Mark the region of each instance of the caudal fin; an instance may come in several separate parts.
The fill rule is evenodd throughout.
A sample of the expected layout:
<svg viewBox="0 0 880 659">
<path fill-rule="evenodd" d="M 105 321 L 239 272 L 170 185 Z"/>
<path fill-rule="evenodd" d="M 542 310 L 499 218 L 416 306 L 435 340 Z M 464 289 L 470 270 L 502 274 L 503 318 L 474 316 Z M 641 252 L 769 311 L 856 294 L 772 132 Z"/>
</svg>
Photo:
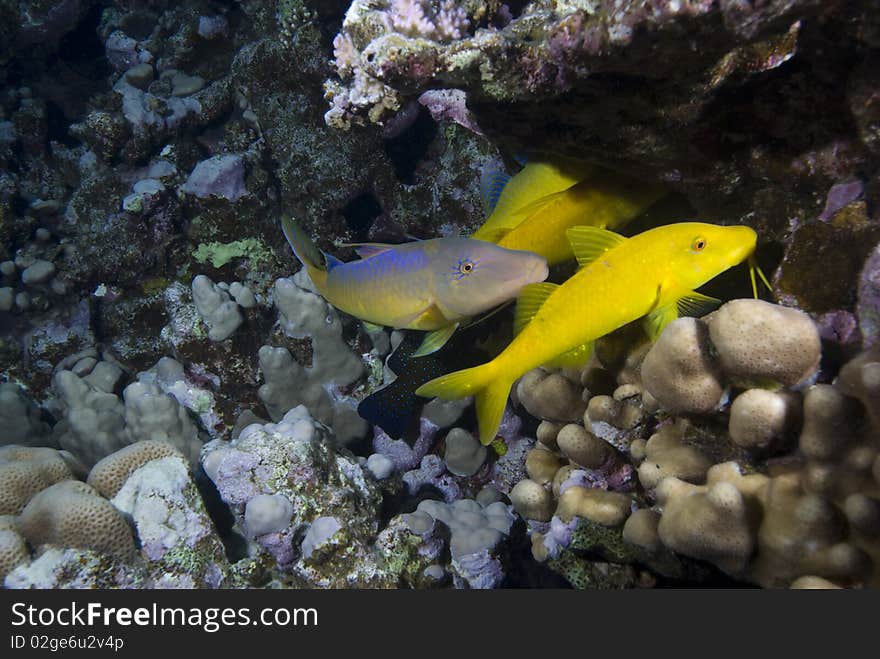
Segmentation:
<svg viewBox="0 0 880 659">
<path fill-rule="evenodd" d="M 506 377 L 500 376 L 494 363 L 490 362 L 479 366 L 454 372 L 434 379 L 419 387 L 415 393 L 424 397 L 439 397 L 445 399 L 458 399 L 474 395 L 478 420 L 480 441 L 485 445 L 490 444 L 495 438 L 500 425 L 513 381 Z"/>
</svg>

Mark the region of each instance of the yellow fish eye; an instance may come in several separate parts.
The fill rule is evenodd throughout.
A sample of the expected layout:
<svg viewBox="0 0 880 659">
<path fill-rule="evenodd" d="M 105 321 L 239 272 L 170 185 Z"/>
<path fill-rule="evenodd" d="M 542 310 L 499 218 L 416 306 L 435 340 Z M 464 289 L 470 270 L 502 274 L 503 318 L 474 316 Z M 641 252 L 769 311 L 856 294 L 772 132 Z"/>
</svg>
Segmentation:
<svg viewBox="0 0 880 659">
<path fill-rule="evenodd" d="M 700 237 L 695 238 L 691 246 L 691 250 L 694 252 L 699 252 L 704 250 L 707 245 L 707 241 L 704 237 L 700 236 Z"/>
</svg>

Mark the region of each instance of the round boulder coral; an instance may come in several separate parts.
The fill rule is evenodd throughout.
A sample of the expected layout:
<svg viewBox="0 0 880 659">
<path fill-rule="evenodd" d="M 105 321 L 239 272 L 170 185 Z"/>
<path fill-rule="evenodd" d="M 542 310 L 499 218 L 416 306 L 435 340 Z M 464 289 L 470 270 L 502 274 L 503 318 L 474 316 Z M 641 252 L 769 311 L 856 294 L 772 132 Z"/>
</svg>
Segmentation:
<svg viewBox="0 0 880 659">
<path fill-rule="evenodd" d="M 551 494 L 542 486 L 532 480 L 524 479 L 516 484 L 510 493 L 510 499 L 516 511 L 524 518 L 544 522 L 549 521 L 552 517 L 554 506 Z"/>
<path fill-rule="evenodd" d="M 23 538 L 16 532 L 12 530 L 0 530 L 0 585 L 7 574 L 16 567 L 30 561 L 30 554 Z"/>
<path fill-rule="evenodd" d="M 569 379 L 558 373 L 549 373 L 541 369 L 535 369 L 525 374 L 520 380 L 516 390 L 519 400 L 530 414 L 536 418 L 559 421 L 576 421 L 583 415 L 586 405 L 581 397 L 581 389 Z"/>
<path fill-rule="evenodd" d="M 744 568 L 754 549 L 755 539 L 746 502 L 740 492 L 733 484 L 726 482 L 717 483 L 708 488 L 696 487 L 672 488 L 673 482 L 665 481 L 658 495 L 664 505 L 663 513 L 658 526 L 659 537 L 665 546 L 685 555 L 711 562 L 730 572 L 739 572 Z M 672 492 L 670 497 L 664 490 Z"/>
<path fill-rule="evenodd" d="M 90 549 L 119 558 L 129 558 L 135 550 L 134 537 L 130 526 L 120 512 L 108 501 L 100 496 L 94 488 L 79 481 L 67 480 L 48 487 L 32 498 L 22 512 L 20 518 L 21 533 L 32 546 L 50 544 L 62 548 L 75 548 Z"/>
<path fill-rule="evenodd" d="M 709 413 L 717 408 L 724 392 L 720 370 L 710 356 L 709 332 L 706 324 L 696 318 L 680 318 L 671 322 L 664 330 L 643 361 L 641 371 L 644 387 L 666 411 L 676 413 Z"/>
<path fill-rule="evenodd" d="M 816 325 L 808 315 L 801 311 L 754 299 L 738 299 L 727 303 L 707 319 L 709 334 L 723 372 L 736 382 L 749 384 L 776 383 L 786 386 L 793 386 L 810 378 L 817 371 L 821 355 L 821 343 Z"/>
<path fill-rule="evenodd" d="M 631 500 L 629 496 L 608 491 L 577 486 L 570 486 L 560 495 L 555 515 L 566 522 L 577 516 L 605 526 L 614 527 L 622 525 L 626 520 L 630 513 Z"/>
<path fill-rule="evenodd" d="M 578 465 L 592 469 L 597 469 L 607 462 L 613 454 L 612 447 L 578 424 L 568 424 L 559 431 L 556 439 L 559 448 L 567 458 Z"/>
<path fill-rule="evenodd" d="M 51 448 L 29 447 L 12 445 L 0 447 L 0 515 L 14 515 L 20 513 L 25 506 L 37 493 L 53 484 L 73 477 L 71 470 L 61 453 Z"/>
<path fill-rule="evenodd" d="M 787 393 L 780 393 L 759 389 L 750 389 L 735 398 L 730 408 L 729 431 L 731 440 L 739 446 L 748 449 L 763 449 L 777 443 L 797 425 L 800 417 L 800 399 Z"/>
<path fill-rule="evenodd" d="M 445 442 L 445 450 L 444 457 L 448 470 L 455 475 L 466 477 L 471 476 L 477 472 L 485 460 L 487 453 L 487 448 L 474 438 L 472 434 L 461 428 L 453 428 L 447 435 Z"/>
</svg>

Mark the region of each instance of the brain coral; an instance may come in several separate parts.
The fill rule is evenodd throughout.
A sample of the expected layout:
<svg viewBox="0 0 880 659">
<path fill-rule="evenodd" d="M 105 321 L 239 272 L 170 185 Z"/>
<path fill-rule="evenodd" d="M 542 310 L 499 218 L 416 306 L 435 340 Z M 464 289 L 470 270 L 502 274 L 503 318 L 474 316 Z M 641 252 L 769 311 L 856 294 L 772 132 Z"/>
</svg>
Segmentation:
<svg viewBox="0 0 880 659">
<path fill-rule="evenodd" d="M 68 480 L 59 482 L 45 489 L 31 499 L 20 515 L 20 527 L 22 534 L 32 546 L 49 544 L 64 548 L 78 548 L 91 549 L 120 558 L 129 558 L 136 548 L 131 527 L 119 511 L 108 501 L 100 496 L 94 488 L 80 481 Z"/>
<path fill-rule="evenodd" d="M 60 452 L 50 448 L 27 447 L 14 445 L 0 447 L 0 515 L 17 515 L 34 495 L 53 484 L 63 480 L 74 478 L 70 468 Z"/>
<path fill-rule="evenodd" d="M 129 476 L 136 470 L 148 462 L 155 459 L 173 456 L 185 457 L 175 447 L 165 441 L 157 440 L 144 440 L 128 446 L 115 452 L 99 461 L 90 471 L 87 480 L 88 484 L 92 486 L 104 497 L 111 498 L 115 496 Z"/>
</svg>

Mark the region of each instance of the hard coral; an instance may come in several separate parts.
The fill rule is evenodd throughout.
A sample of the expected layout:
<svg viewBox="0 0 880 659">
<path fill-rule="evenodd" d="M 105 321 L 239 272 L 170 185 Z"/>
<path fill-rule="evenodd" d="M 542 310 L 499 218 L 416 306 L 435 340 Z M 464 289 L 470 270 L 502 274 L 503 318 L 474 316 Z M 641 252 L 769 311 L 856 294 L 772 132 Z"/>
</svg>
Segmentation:
<svg viewBox="0 0 880 659">
<path fill-rule="evenodd" d="M 62 548 L 77 548 L 90 549 L 122 559 L 130 558 L 135 550 L 134 536 L 131 528 L 118 509 L 105 499 L 92 487 L 79 481 L 67 480 L 48 487 L 32 498 L 21 512 L 20 527 L 22 534 L 34 548 L 47 543 Z"/>
</svg>

